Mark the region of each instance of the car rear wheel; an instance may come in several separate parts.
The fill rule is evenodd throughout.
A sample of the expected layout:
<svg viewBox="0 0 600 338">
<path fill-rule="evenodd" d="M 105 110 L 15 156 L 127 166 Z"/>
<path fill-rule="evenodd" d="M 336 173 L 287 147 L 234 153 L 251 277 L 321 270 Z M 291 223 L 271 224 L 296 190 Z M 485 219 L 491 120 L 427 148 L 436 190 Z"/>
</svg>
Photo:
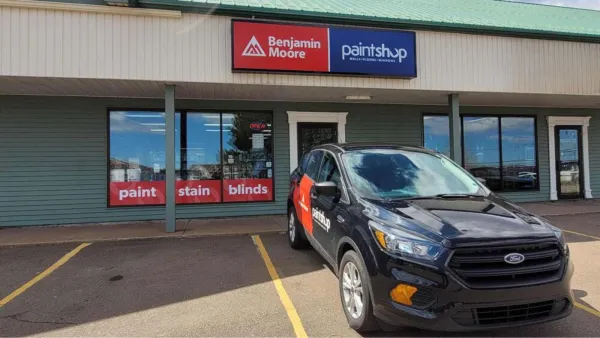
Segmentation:
<svg viewBox="0 0 600 338">
<path fill-rule="evenodd" d="M 354 251 L 350 250 L 345 253 L 341 261 L 339 275 L 339 286 L 342 304 L 349 326 L 358 332 L 366 332 L 373 331 L 378 329 L 377 321 L 373 313 L 373 308 L 370 291 L 370 278 L 361 257 Z"/>
<path fill-rule="evenodd" d="M 305 235 L 303 226 L 300 223 L 296 215 L 296 213 L 293 207 L 290 207 L 288 214 L 288 229 L 287 227 L 288 240 L 291 247 L 295 249 L 303 249 L 308 247 L 309 245 Z"/>
</svg>

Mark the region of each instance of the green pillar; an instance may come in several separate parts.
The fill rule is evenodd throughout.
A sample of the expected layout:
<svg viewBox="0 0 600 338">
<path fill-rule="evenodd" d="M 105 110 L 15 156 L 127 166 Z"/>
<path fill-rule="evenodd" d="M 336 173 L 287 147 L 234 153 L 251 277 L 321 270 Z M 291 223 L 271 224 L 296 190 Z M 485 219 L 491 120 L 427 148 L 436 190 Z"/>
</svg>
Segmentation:
<svg viewBox="0 0 600 338">
<path fill-rule="evenodd" d="M 165 133 L 166 137 L 165 144 L 166 178 L 166 232 L 176 232 L 176 215 L 175 210 L 176 206 L 175 201 L 175 85 L 167 85 L 165 91 Z"/>
<path fill-rule="evenodd" d="M 460 165 L 463 165 L 462 160 L 461 127 L 461 123 L 459 111 L 459 98 L 458 94 L 450 94 L 449 97 L 449 106 L 450 110 L 449 115 L 449 121 L 450 151 L 450 155 L 453 160 Z"/>
</svg>

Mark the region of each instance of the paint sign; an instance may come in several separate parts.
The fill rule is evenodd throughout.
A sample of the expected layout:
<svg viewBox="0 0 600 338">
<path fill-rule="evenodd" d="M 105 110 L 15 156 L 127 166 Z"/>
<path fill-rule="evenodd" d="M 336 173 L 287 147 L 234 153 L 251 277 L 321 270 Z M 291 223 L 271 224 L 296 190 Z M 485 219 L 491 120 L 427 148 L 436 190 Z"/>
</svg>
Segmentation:
<svg viewBox="0 0 600 338">
<path fill-rule="evenodd" d="M 188 180 L 176 181 L 176 204 L 194 204 L 232 202 L 269 201 L 273 200 L 273 186 L 272 179 L 239 179 L 235 180 L 224 180 L 223 190 L 220 180 Z M 165 181 L 143 181 L 141 182 L 111 182 L 109 202 L 111 206 L 164 205 L 166 200 L 165 196 L 166 186 Z"/>
<path fill-rule="evenodd" d="M 417 77 L 416 56 L 416 37 L 414 32 L 352 28 L 267 23 L 263 22 L 234 20 L 232 25 L 233 37 L 233 70 L 301 72 L 385 76 L 411 78 Z"/>
</svg>

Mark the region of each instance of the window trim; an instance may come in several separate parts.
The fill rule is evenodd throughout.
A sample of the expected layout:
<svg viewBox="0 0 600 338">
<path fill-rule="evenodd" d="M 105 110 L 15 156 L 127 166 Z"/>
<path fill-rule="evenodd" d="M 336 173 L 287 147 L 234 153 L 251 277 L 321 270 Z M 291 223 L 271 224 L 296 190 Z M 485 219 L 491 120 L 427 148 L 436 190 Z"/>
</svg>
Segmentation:
<svg viewBox="0 0 600 338">
<path fill-rule="evenodd" d="M 224 176 L 221 177 L 221 202 L 174 204 L 178 207 L 195 207 L 207 205 L 254 204 L 276 203 L 276 166 L 275 155 L 276 151 L 275 122 L 275 115 L 273 110 L 247 110 L 225 109 L 177 109 L 177 106 L 174 112 L 180 114 L 181 121 L 179 122 L 183 125 L 183 117 L 187 117 L 188 113 L 218 113 L 220 117 L 220 123 L 222 126 L 222 118 L 224 113 L 265 113 L 271 115 L 272 153 L 272 159 L 271 163 L 272 175 L 272 199 L 260 201 L 237 201 L 227 202 L 223 201 L 224 197 Z M 111 182 L 110 177 L 110 147 L 111 143 L 110 132 L 110 114 L 114 111 L 143 112 L 153 112 L 165 114 L 165 110 L 161 108 L 118 107 L 106 107 L 106 126 L 105 130 L 106 134 L 105 140 L 106 154 L 105 158 L 106 182 L 105 186 L 106 204 L 106 208 L 133 208 L 156 207 L 165 207 L 167 203 L 161 204 L 125 205 L 110 205 L 110 186 Z M 223 150 L 223 128 L 219 131 L 220 145 L 220 149 Z M 180 130 L 180 137 L 187 135 L 187 131 Z M 221 158 L 221 169 L 223 173 L 223 158 Z M 180 161 L 183 160 L 181 156 L 182 153 L 180 149 Z M 185 143 L 180 142 L 180 147 Z M 188 141 L 186 136 L 185 144 Z M 185 124 L 187 127 L 187 120 Z"/>
<path fill-rule="evenodd" d="M 502 133 L 501 118 L 533 118 L 534 122 L 534 142 L 536 151 L 535 154 L 537 184 L 535 188 L 526 190 L 512 189 L 493 190 L 494 193 L 534 192 L 540 192 L 541 188 L 539 150 L 538 116 L 535 114 L 511 114 L 505 113 L 495 114 L 477 113 L 473 114 L 469 113 L 461 113 L 460 118 L 461 122 L 460 126 L 461 154 L 462 165 L 463 169 L 468 170 L 464 167 L 465 163 L 464 119 L 466 117 L 490 117 L 498 119 L 499 147 L 499 155 L 500 173 L 501 183 L 504 175 L 502 170 L 503 162 L 503 154 L 501 134 Z M 424 148 L 425 146 L 425 129 L 424 118 L 428 116 L 445 116 L 449 118 L 448 114 L 440 113 L 433 113 L 423 112 L 421 118 L 421 143 Z"/>
</svg>

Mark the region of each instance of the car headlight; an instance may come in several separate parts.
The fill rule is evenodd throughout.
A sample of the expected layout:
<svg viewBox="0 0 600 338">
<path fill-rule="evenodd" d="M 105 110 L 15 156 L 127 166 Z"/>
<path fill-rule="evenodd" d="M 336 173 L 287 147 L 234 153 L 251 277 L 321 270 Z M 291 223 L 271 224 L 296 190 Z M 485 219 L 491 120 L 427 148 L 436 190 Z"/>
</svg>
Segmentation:
<svg viewBox="0 0 600 338">
<path fill-rule="evenodd" d="M 552 225 L 547 222 L 543 223 L 551 229 L 558 240 L 566 256 L 568 255 L 569 251 L 568 245 L 564 236 L 564 235 L 563 231 L 559 228 Z"/>
<path fill-rule="evenodd" d="M 377 241 L 382 249 L 392 255 L 395 255 L 429 261 L 433 261 L 439 257 L 445 249 L 442 245 L 434 243 L 414 234 L 400 229 L 396 226 L 390 226 L 370 219 L 368 223 Z"/>
</svg>

